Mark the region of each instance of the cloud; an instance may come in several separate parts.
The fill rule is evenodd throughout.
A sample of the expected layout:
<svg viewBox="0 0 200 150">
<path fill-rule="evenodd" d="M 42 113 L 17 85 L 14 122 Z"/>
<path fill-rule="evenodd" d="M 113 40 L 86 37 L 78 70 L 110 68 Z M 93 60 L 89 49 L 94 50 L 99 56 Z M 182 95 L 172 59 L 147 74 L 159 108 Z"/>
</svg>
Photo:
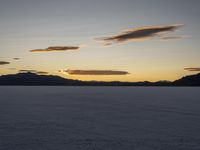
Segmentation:
<svg viewBox="0 0 200 150">
<path fill-rule="evenodd" d="M 53 47 L 49 47 L 45 49 L 38 49 L 30 50 L 30 52 L 58 52 L 70 50 L 77 50 L 81 47 L 77 46 L 51 46 Z"/>
<path fill-rule="evenodd" d="M 20 73 L 25 73 L 29 72 L 39 74 L 47 74 L 49 73 L 44 71 L 30 70 L 19 70 Z"/>
<path fill-rule="evenodd" d="M 38 71 L 35 73 L 40 74 L 48 74 L 48 72 L 42 71 Z"/>
<path fill-rule="evenodd" d="M 15 60 L 19 60 L 21 58 L 12 58 Z"/>
<path fill-rule="evenodd" d="M 3 65 L 10 64 L 10 62 L 4 61 L 0 61 L 0 65 Z"/>
<path fill-rule="evenodd" d="M 19 70 L 19 72 L 38 72 L 35 70 Z"/>
<path fill-rule="evenodd" d="M 179 40 L 177 39 L 183 39 L 185 37 L 181 36 L 168 36 L 160 38 L 163 40 L 177 40 L 175 39 Z"/>
<path fill-rule="evenodd" d="M 59 72 L 64 73 L 68 73 L 70 75 L 124 75 L 129 74 L 129 73 L 125 71 L 121 71 L 107 70 L 73 70 L 67 69 L 69 70 L 59 70 Z"/>
<path fill-rule="evenodd" d="M 200 71 L 200 68 L 184 68 L 184 70 L 191 71 L 196 71 L 194 72 L 198 71 L 196 72 Z"/>
<path fill-rule="evenodd" d="M 7 68 L 10 70 L 16 70 L 16 68 Z"/>
<path fill-rule="evenodd" d="M 174 31 L 183 26 L 183 24 L 173 24 L 175 25 L 161 26 L 152 26 L 148 27 L 134 28 L 127 31 L 123 32 L 120 34 L 108 37 L 99 38 L 96 40 L 100 40 L 106 43 L 104 44 L 106 45 L 110 45 L 114 43 L 121 43 L 129 41 L 146 40 L 151 39 L 157 37 L 163 39 L 161 38 L 174 39 L 175 37 L 176 36 L 170 37 L 164 37 L 164 35 Z"/>
</svg>

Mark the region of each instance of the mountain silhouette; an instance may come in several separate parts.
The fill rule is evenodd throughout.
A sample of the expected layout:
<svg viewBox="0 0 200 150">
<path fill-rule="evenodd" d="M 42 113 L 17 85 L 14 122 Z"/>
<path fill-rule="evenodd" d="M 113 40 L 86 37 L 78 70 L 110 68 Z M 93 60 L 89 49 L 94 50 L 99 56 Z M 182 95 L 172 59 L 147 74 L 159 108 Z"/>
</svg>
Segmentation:
<svg viewBox="0 0 200 150">
<path fill-rule="evenodd" d="M 180 86 L 200 86 L 200 73 L 197 74 L 183 77 L 182 78 L 177 80 L 173 82 L 173 85 Z"/>
<path fill-rule="evenodd" d="M 173 82 L 168 81 L 148 82 L 150 81 L 136 82 L 126 82 L 114 81 L 110 82 L 98 81 L 85 81 L 75 80 L 63 78 L 59 76 L 51 75 L 40 75 L 35 73 L 27 72 L 25 73 L 20 73 L 16 74 L 4 75 L 0 76 L 0 85 L 45 85 L 72 86 L 200 86 L 200 72 L 199 74 L 187 76 Z"/>
</svg>

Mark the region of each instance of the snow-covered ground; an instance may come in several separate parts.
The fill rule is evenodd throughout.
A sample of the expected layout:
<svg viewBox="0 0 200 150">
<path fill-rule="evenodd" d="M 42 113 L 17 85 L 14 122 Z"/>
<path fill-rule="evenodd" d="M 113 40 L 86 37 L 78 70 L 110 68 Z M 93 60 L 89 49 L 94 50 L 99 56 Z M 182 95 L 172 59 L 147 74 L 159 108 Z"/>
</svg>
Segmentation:
<svg viewBox="0 0 200 150">
<path fill-rule="evenodd" d="M 22 87 L 11 87 L 0 87 L 0 150 L 200 150 L 200 88 L 182 87 Z"/>
</svg>

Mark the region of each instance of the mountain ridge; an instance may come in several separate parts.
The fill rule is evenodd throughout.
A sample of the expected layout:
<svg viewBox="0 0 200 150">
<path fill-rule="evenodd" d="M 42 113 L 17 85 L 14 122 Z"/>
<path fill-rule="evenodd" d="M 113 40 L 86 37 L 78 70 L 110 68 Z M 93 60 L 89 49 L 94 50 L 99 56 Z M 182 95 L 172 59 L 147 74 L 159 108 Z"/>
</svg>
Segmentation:
<svg viewBox="0 0 200 150">
<path fill-rule="evenodd" d="M 25 85 L 30 86 L 34 85 L 59 86 L 200 86 L 200 73 L 193 75 L 185 76 L 179 79 L 172 82 L 168 81 L 163 81 L 151 82 L 147 81 L 135 82 L 131 82 L 111 81 L 108 82 L 104 81 L 85 81 L 69 79 L 63 78 L 59 76 L 51 75 L 40 75 L 35 73 L 27 72 L 25 73 L 21 73 L 5 75 L 0 76 L 0 85 Z"/>
</svg>

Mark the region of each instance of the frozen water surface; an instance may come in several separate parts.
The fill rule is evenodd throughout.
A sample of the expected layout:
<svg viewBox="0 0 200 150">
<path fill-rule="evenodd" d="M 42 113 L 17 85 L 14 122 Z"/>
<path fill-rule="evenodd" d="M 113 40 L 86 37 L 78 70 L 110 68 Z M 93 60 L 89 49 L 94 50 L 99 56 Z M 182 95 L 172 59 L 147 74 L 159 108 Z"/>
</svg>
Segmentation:
<svg viewBox="0 0 200 150">
<path fill-rule="evenodd" d="M 182 87 L 63 87 L 44 87 L 26 87 L 22 86 L 18 87 L 8 87 L 0 87 L 0 149 L 3 150 L 200 150 L 200 88 Z"/>
</svg>

